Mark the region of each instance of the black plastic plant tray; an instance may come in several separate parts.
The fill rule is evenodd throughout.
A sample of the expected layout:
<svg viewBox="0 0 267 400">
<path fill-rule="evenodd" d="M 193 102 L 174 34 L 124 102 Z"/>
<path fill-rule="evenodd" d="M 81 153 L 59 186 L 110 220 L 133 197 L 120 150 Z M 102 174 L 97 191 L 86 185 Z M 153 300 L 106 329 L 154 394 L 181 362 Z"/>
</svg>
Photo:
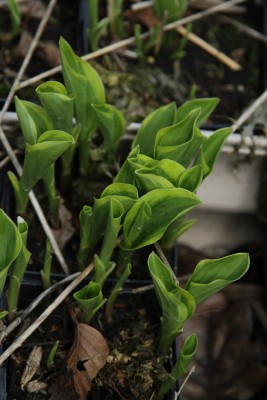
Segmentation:
<svg viewBox="0 0 267 400">
<path fill-rule="evenodd" d="M 133 289 L 142 287 L 151 284 L 151 281 L 146 281 L 131 280 L 127 281 L 119 298 L 119 301 L 127 299 L 130 296 L 138 296 L 143 306 L 147 301 L 149 305 L 153 304 L 153 313 L 158 313 L 160 310 L 154 289 L 133 294 Z M 29 300 L 31 295 L 37 296 L 39 294 L 42 287 L 40 275 L 39 273 L 28 273 L 25 274 L 25 278 L 22 284 L 21 292 L 23 298 L 30 302 L 34 299 Z M 0 368 L 0 400 L 6 400 L 7 398 L 11 399 L 9 392 L 9 387 L 14 387 L 14 380 L 9 377 L 10 366 L 9 365 L 9 359 Z M 168 364 L 166 367 L 170 372 L 177 359 L 179 353 L 178 348 L 178 340 L 173 345 Z M 174 389 L 165 396 L 164 400 L 174 400 L 175 396 L 175 393 L 179 388 L 178 382 Z M 51 277 L 53 281 L 58 281 L 66 277 L 59 274 L 55 274 Z M 0 299 L 0 305 L 2 309 L 5 309 L 5 296 L 3 295 Z M 109 280 L 105 285 L 112 287 L 116 280 Z M 4 351 L 5 343 L 0 348 L 0 354 Z M 160 315 L 155 316 L 159 320 Z M 153 315 L 153 319 L 154 321 L 154 314 Z M 181 400 L 181 397 L 178 398 Z"/>
</svg>

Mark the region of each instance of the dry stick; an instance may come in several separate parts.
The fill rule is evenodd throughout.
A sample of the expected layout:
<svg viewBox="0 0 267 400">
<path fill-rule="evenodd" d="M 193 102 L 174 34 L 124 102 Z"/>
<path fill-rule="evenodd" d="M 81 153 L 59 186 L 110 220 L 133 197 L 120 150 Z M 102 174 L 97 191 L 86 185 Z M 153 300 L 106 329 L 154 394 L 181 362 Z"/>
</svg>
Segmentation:
<svg viewBox="0 0 267 400">
<path fill-rule="evenodd" d="M 17 86 L 27 67 L 29 63 L 40 38 L 57 1 L 58 0 L 51 0 L 47 8 L 46 12 L 39 25 L 30 47 L 28 52 L 23 62 L 6 100 L 2 110 L 0 114 L 0 139 L 16 170 L 20 177 L 22 173 L 22 168 L 12 148 L 9 143 L 1 126 L 4 116 L 7 110 L 16 91 Z M 40 206 L 38 201 L 33 192 L 31 192 L 29 196 L 34 209 L 48 238 L 50 239 L 51 245 L 56 256 L 63 270 L 67 274 L 69 274 L 69 270 L 65 260 L 51 229 L 47 222 L 46 218 Z"/>
<path fill-rule="evenodd" d="M 38 42 L 42 34 L 50 16 L 57 1 L 58 0 L 50 0 L 50 2 L 42 19 L 35 34 L 25 58 L 19 70 L 15 80 L 14 81 L 11 89 L 3 107 L 0 117 L 0 125 L 2 122 L 3 117 L 9 106 L 16 91 L 16 88 L 22 77 L 32 57 L 33 53 L 36 48 L 38 44 Z"/>
<path fill-rule="evenodd" d="M 21 346 L 24 341 L 34 332 L 51 313 L 59 306 L 62 302 L 82 281 L 94 268 L 94 264 L 92 262 L 85 270 L 80 273 L 78 277 L 65 288 L 62 292 L 48 308 L 41 314 L 25 332 L 20 336 L 4 351 L 0 357 L 0 365 L 17 349 Z"/>
<path fill-rule="evenodd" d="M 190 370 L 187 376 L 183 382 L 178 392 L 175 392 L 175 395 L 174 400 L 178 400 L 179 397 L 185 385 L 192 374 L 195 370 L 195 366 L 193 366 Z"/>
<path fill-rule="evenodd" d="M 54 252 L 61 266 L 63 271 L 67 274 L 69 274 L 69 269 L 64 258 L 60 249 L 56 241 L 52 231 L 48 224 L 42 209 L 33 191 L 31 191 L 29 195 L 32 205 L 46 234 L 50 241 Z M 22 168 L 18 160 L 14 151 L 10 145 L 2 129 L 0 124 L 0 138 L 19 176 L 21 176 L 22 172 Z"/>
<path fill-rule="evenodd" d="M 216 58 L 223 63 L 232 70 L 234 71 L 238 71 L 242 69 L 241 65 L 240 65 L 232 59 L 208 43 L 198 36 L 190 32 L 188 33 L 186 29 L 182 26 L 180 26 L 176 28 L 177 32 L 181 34 L 183 36 L 187 36 L 188 40 L 190 41 L 204 50 L 211 55 Z"/>
<path fill-rule="evenodd" d="M 154 246 L 159 256 L 163 262 L 168 268 L 171 272 L 174 280 L 177 285 L 179 285 L 179 283 L 178 279 L 175 275 L 173 270 L 168 261 L 159 243 L 160 242 L 156 242 L 155 244 L 154 242 Z"/>
<path fill-rule="evenodd" d="M 217 12 L 223 11 L 227 9 L 235 4 L 240 3 L 247 1 L 248 0 L 231 0 L 221 4 L 187 17 L 181 19 L 172 23 L 168 24 L 163 27 L 164 32 L 175 29 L 180 26 L 204 18 Z M 88 61 L 96 58 L 111 52 L 135 43 L 135 37 L 130 37 L 130 38 L 114 43 L 103 48 L 93 52 L 81 57 L 83 60 Z M 40 81 L 41 80 L 49 77 L 61 71 L 61 65 L 54 68 L 18 84 L 17 86 L 17 90 L 23 88 Z M 141 40 L 148 38 L 151 33 L 147 32 L 140 35 Z"/>
<path fill-rule="evenodd" d="M 266 44 L 267 44 L 267 36 L 261 33 L 250 27 L 249 27 L 242 23 L 237 21 L 232 18 L 220 15 L 220 20 L 224 21 L 232 25 L 249 36 L 250 36 L 255 39 L 259 40 Z"/>
<path fill-rule="evenodd" d="M 258 107 L 262 105 L 267 99 L 267 88 L 261 95 L 261 96 L 256 99 L 248 109 L 244 111 L 244 112 L 237 120 L 232 126 L 233 130 L 233 132 L 237 130 L 240 127 L 251 117 Z"/>
<path fill-rule="evenodd" d="M 80 273 L 78 272 L 68 276 L 67 277 L 51 286 L 34 299 L 32 303 L 25 309 L 21 312 L 21 314 L 4 329 L 0 334 L 0 345 L 4 339 L 20 325 L 23 320 L 37 307 L 44 298 L 56 290 L 61 286 L 70 281 L 74 280 Z"/>
</svg>

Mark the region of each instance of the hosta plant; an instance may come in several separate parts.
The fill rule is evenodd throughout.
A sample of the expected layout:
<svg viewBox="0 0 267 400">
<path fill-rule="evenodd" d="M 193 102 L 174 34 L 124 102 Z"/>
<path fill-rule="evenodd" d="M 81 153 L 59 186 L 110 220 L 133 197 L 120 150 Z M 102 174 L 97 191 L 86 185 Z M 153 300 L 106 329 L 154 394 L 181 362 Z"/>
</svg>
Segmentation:
<svg viewBox="0 0 267 400">
<path fill-rule="evenodd" d="M 240 253 L 218 259 L 201 261 L 196 267 L 184 287 L 180 286 L 163 252 L 172 248 L 179 236 L 196 222 L 185 218 L 201 201 L 197 195 L 198 188 L 211 172 L 222 147 L 230 132 L 230 128 L 220 129 L 207 138 L 201 133 L 201 125 L 210 115 L 218 103 L 217 98 L 191 100 L 179 107 L 174 102 L 159 108 L 145 118 L 134 139 L 130 153 L 118 170 L 112 181 L 92 203 L 84 205 L 79 215 L 80 225 L 80 243 L 76 258 L 77 269 L 83 270 L 92 262 L 95 270 L 91 279 L 72 295 L 79 308 L 76 337 L 66 365 L 74 372 L 75 389 L 80 399 L 86 399 L 92 380 L 105 363 L 108 353 L 104 338 L 92 326 L 95 320 L 102 321 L 104 315 L 107 324 L 111 324 L 117 299 L 126 281 L 135 270 L 135 255 L 142 249 L 150 250 L 148 260 L 142 261 L 141 269 L 149 271 L 155 290 L 162 316 L 158 322 L 158 337 L 156 346 L 159 357 L 169 354 L 169 350 L 186 323 L 195 313 L 198 304 L 244 275 L 249 266 L 249 254 Z M 29 191 L 40 178 L 50 193 L 51 203 L 56 191 L 54 184 L 55 160 L 61 155 L 69 180 L 76 147 L 78 151 L 80 172 L 89 179 L 93 156 L 99 149 L 92 146 L 96 132 L 103 138 L 100 146 L 109 164 L 115 159 L 117 149 L 125 129 L 125 122 L 119 110 L 105 102 L 105 92 L 101 79 L 92 67 L 76 55 L 66 41 L 60 39 L 60 45 L 65 86 L 55 82 L 42 83 L 37 90 L 42 107 L 16 99 L 16 106 L 26 146 L 23 174 L 19 181 L 11 172 L 9 175 L 15 191 L 18 211 L 24 212 Z M 10 293 L 14 293 L 13 302 L 9 301 L 9 311 L 14 313 L 20 283 L 29 258 L 26 247 L 27 223 L 20 220 L 18 228 L 1 210 L 0 233 L 4 244 L 0 249 L 0 289 L 2 290 L 8 271 L 10 275 Z M 161 400 L 186 371 L 197 349 L 197 336 L 192 332 L 181 348 L 180 355 L 172 371 L 158 382 L 153 390 L 155 399 Z M 83 350 L 86 343 L 79 343 L 88 336 L 102 345 L 102 358 L 98 368 L 92 373 Z M 42 278 L 46 287 L 50 284 L 51 252 L 48 242 Z M 81 371 L 86 371 L 86 382 L 81 387 Z M 107 289 L 107 281 L 111 276 L 113 284 Z M 78 343 L 81 347 L 78 353 L 74 346 Z"/>
</svg>

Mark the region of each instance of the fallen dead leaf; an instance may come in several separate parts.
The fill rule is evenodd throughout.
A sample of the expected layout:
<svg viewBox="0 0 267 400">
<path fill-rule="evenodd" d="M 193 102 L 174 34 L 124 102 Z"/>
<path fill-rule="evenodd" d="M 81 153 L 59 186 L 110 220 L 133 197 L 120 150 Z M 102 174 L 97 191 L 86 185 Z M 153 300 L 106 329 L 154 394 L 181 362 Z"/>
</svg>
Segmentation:
<svg viewBox="0 0 267 400">
<path fill-rule="evenodd" d="M 54 67 L 60 65 L 61 62 L 60 57 L 60 52 L 58 46 L 51 42 L 41 42 L 39 46 L 37 52 L 38 57 L 42 60 L 45 61 L 48 67 Z"/>
<path fill-rule="evenodd" d="M 46 7 L 45 3 L 40 0 L 27 0 L 29 1 L 21 2 L 19 4 L 20 14 L 23 15 L 27 16 L 29 18 L 33 18 L 38 20 L 43 18 L 44 15 L 46 11 Z"/>
<path fill-rule="evenodd" d="M 209 299 L 198 307 L 196 315 L 184 327 L 183 340 L 194 331 L 199 339 L 199 347 L 193 363 L 196 367 L 195 373 L 190 377 L 183 390 L 183 400 L 222 400 L 229 398 L 237 400 L 249 400 L 258 394 L 265 387 L 267 376 L 267 355 L 266 334 L 259 318 L 256 324 L 256 318 L 255 311 L 251 304 L 258 303 L 257 310 L 262 300 L 259 295 L 261 291 L 259 285 L 241 285 L 235 284 Z M 266 307 L 263 311 L 267 317 Z"/>
<path fill-rule="evenodd" d="M 66 366 L 72 370 L 75 388 L 80 400 L 86 400 L 88 392 L 91 388 L 92 379 L 96 377 L 100 369 L 102 369 L 106 363 L 107 358 L 109 353 L 109 349 L 107 344 L 101 333 L 95 329 L 83 323 L 77 325 L 74 341 L 69 354 Z"/>
<path fill-rule="evenodd" d="M 40 365 L 42 357 L 42 347 L 38 346 L 34 346 L 27 360 L 25 368 L 21 378 L 21 382 L 20 382 L 22 390 L 24 390 L 25 385 L 27 384 L 34 375 L 38 369 Z"/>
<path fill-rule="evenodd" d="M 65 206 L 62 198 L 60 198 L 59 213 L 60 228 L 58 229 L 53 229 L 53 233 L 58 244 L 61 250 L 62 248 L 63 250 L 69 240 L 71 239 L 75 232 L 75 227 L 73 226 L 72 219 L 72 215 L 68 209 Z"/>
<path fill-rule="evenodd" d="M 160 22 L 158 18 L 151 7 L 147 7 L 147 8 L 140 10 L 130 10 L 126 12 L 125 11 L 125 15 L 131 22 L 144 24 L 146 26 L 150 29 L 152 29 L 159 25 L 159 21 Z"/>
<path fill-rule="evenodd" d="M 46 389 L 47 388 L 47 384 L 46 382 L 42 382 L 37 380 L 34 380 L 27 383 L 26 388 L 29 393 L 35 393 Z"/>
</svg>

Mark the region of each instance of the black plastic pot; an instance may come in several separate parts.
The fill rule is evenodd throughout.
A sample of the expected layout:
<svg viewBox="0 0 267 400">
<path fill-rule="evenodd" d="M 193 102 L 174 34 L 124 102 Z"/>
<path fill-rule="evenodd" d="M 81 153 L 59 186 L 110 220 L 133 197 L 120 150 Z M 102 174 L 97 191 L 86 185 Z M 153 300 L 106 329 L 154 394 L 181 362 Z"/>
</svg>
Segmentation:
<svg viewBox="0 0 267 400">
<path fill-rule="evenodd" d="M 132 296 L 138 296 L 137 303 L 141 301 L 142 307 L 148 304 L 150 309 L 153 303 L 153 310 L 156 310 L 155 314 L 161 311 L 157 301 L 154 289 L 147 291 L 133 294 L 133 289 L 138 288 L 151 283 L 151 281 L 146 281 L 128 280 L 125 285 L 123 291 L 119 297 L 119 301 L 124 301 L 129 304 L 129 297 L 132 301 Z M 22 297 L 29 299 L 31 294 L 34 297 L 39 294 L 42 289 L 41 279 L 39 273 L 26 273 L 21 289 Z M 11 393 L 8 391 L 14 387 L 14 378 L 8 374 L 13 372 L 13 368 L 9 366 L 10 361 L 8 360 L 5 365 L 0 367 L 0 400 L 6 400 L 9 392 L 9 398 L 13 398 Z M 170 372 L 178 357 L 178 347 L 177 342 L 175 342 L 172 349 L 169 360 L 168 365 L 166 365 L 166 369 Z M 164 400 L 173 400 L 175 395 L 174 390 L 177 391 L 179 387 L 177 382 L 177 384 L 173 391 L 165 396 Z M 5 307 L 4 296 L 2 296 L 0 305 L 3 310 Z M 52 280 L 61 280 L 63 277 L 59 275 L 54 275 Z M 111 280 L 107 282 L 106 286 L 113 286 L 115 281 Z M 154 318 L 159 320 L 160 315 L 153 315 L 153 322 Z M 2 353 L 3 349 L 1 346 L 0 350 L 0 354 Z"/>
</svg>

